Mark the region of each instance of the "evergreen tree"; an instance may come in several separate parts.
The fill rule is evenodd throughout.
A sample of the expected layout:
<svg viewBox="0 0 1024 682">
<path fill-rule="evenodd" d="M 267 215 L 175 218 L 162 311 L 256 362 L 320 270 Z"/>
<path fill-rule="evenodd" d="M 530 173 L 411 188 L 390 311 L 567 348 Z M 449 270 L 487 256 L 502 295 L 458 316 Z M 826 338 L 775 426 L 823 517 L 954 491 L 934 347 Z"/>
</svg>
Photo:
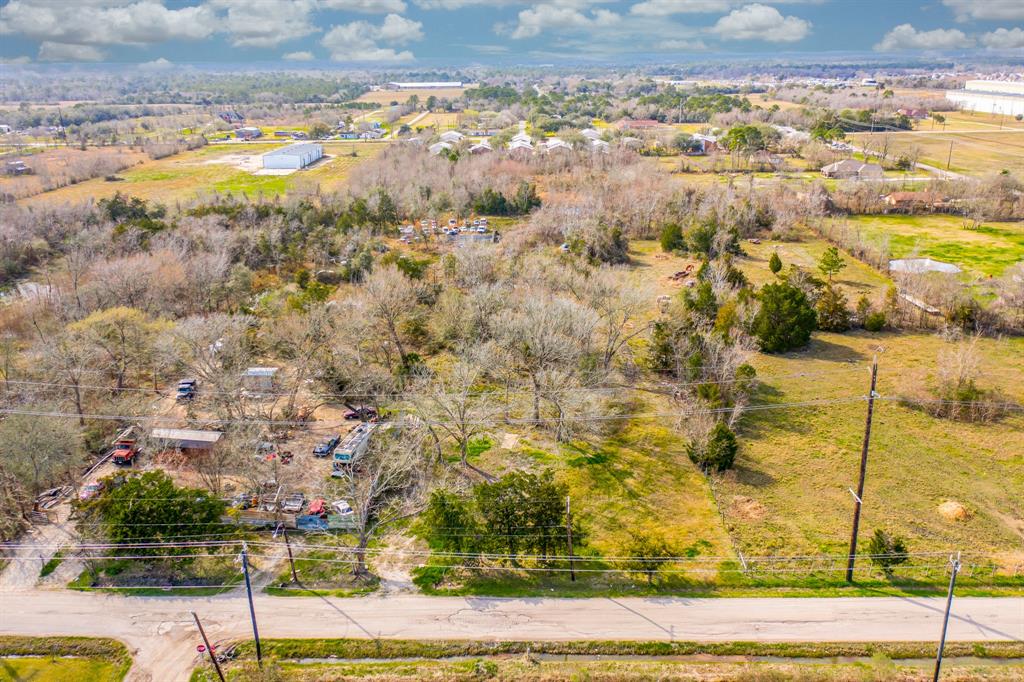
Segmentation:
<svg viewBox="0 0 1024 682">
<path fill-rule="evenodd" d="M 761 307 L 753 321 L 751 333 L 758 338 L 762 350 L 769 353 L 782 352 L 801 347 L 808 343 L 816 323 L 816 314 L 803 291 L 785 282 L 764 285 L 759 294 Z"/>
<path fill-rule="evenodd" d="M 829 247 L 823 254 L 819 262 L 819 269 L 823 274 L 827 276 L 829 282 L 831 282 L 834 275 L 838 274 L 846 265 L 845 261 L 840 254 L 836 247 Z"/>
<path fill-rule="evenodd" d="M 842 332 L 850 329 L 850 313 L 847 307 L 847 300 L 841 291 L 829 283 L 819 297 L 816 307 L 818 328 L 824 331 Z"/>
<path fill-rule="evenodd" d="M 782 269 L 783 265 L 781 259 L 776 251 L 773 251 L 768 263 L 770 271 L 774 274 L 778 274 Z"/>
</svg>

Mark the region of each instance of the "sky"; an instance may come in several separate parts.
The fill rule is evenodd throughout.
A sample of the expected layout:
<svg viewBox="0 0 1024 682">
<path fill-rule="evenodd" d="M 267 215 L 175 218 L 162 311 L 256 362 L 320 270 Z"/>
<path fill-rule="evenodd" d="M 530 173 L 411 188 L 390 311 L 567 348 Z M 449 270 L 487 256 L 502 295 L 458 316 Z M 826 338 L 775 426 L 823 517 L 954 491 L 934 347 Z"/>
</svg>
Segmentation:
<svg viewBox="0 0 1024 682">
<path fill-rule="evenodd" d="M 624 61 L 646 57 L 683 60 L 703 57 L 848 53 L 915 56 L 981 54 L 1024 58 L 1024 0 L 661 0 L 0 0 L 0 60 L 5 63 L 62 62 L 135 63 L 148 70 L 173 69 L 177 64 L 276 62 L 311 65 L 329 63 L 366 67 L 404 68 L 573 61 Z"/>
</svg>

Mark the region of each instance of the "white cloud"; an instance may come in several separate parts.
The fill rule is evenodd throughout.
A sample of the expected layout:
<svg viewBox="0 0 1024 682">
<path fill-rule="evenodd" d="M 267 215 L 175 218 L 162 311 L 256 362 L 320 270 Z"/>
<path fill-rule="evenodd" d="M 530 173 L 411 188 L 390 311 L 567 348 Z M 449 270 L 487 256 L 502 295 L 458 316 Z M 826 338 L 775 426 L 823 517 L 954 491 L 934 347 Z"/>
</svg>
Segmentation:
<svg viewBox="0 0 1024 682">
<path fill-rule="evenodd" d="M 622 16 L 605 9 L 598 9 L 588 14 L 581 10 L 577 3 L 548 2 L 539 4 L 519 12 L 517 25 L 510 31 L 511 38 L 516 39 L 532 38 L 548 30 L 564 31 L 569 28 L 575 30 L 607 27 L 619 22 Z"/>
<path fill-rule="evenodd" d="M 40 45 L 38 58 L 42 61 L 68 62 L 79 61 L 102 61 L 105 56 L 104 52 L 96 47 L 88 45 L 81 45 L 44 41 Z"/>
<path fill-rule="evenodd" d="M 677 14 L 693 14 L 720 13 L 728 11 L 747 3 L 750 0 L 644 0 L 631 6 L 630 13 L 641 16 L 667 16 Z M 762 0 L 762 4 L 818 4 L 823 0 Z"/>
<path fill-rule="evenodd" d="M 0 57 L 0 64 L 9 64 L 13 65 L 26 64 L 32 61 L 30 57 L 25 55 L 14 57 Z"/>
<path fill-rule="evenodd" d="M 208 6 L 221 10 L 226 10 L 226 17 L 222 22 L 231 36 L 231 44 L 240 47 L 273 47 L 285 42 L 319 31 L 311 22 L 311 15 L 316 6 L 316 0 L 210 0 Z"/>
<path fill-rule="evenodd" d="M 396 14 L 389 14 L 380 26 L 364 21 L 357 21 L 333 27 L 322 39 L 320 43 L 330 51 L 332 60 L 343 61 L 406 62 L 415 58 L 412 52 L 407 50 L 399 51 L 391 47 L 382 47 L 379 43 L 384 41 L 398 45 L 402 45 L 423 39 L 422 22 L 410 20 Z"/>
<path fill-rule="evenodd" d="M 956 29 L 936 29 L 929 31 L 917 31 L 911 24 L 907 23 L 897 26 L 887 33 L 878 44 L 874 46 L 875 51 L 890 52 L 909 50 L 948 50 L 971 47 L 974 43 L 973 39 Z"/>
<path fill-rule="evenodd" d="M 88 1 L 72 6 L 68 3 L 55 0 L 13 0 L 0 9 L 0 34 L 16 34 L 35 40 L 74 45 L 143 45 L 175 40 L 197 40 L 207 38 L 214 33 L 215 13 L 207 6 L 197 6 L 169 9 L 155 0 L 142 0 L 135 2 L 116 2 Z M 51 46 L 46 49 L 51 53 L 57 48 Z M 76 50 L 68 49 L 69 54 Z"/>
<path fill-rule="evenodd" d="M 796 42 L 807 36 L 812 26 L 810 22 L 795 16 L 783 16 L 776 8 L 761 4 L 752 4 L 733 11 L 719 19 L 710 31 L 725 40 L 758 40 L 770 42 Z"/>
<path fill-rule="evenodd" d="M 320 0 L 320 6 L 323 8 L 365 13 L 374 14 L 393 12 L 404 12 L 406 8 L 406 3 L 402 0 Z"/>
<path fill-rule="evenodd" d="M 311 61 L 315 59 L 315 57 L 311 51 L 298 51 L 285 54 L 281 57 L 285 60 L 292 61 Z"/>
<path fill-rule="evenodd" d="M 137 67 L 143 71 L 154 72 L 173 70 L 175 67 L 174 63 L 166 58 L 161 57 L 151 61 L 140 63 Z"/>
<path fill-rule="evenodd" d="M 1017 27 L 1011 29 L 999 28 L 992 32 L 987 33 L 981 36 L 981 42 L 990 49 L 1001 50 L 1024 49 L 1024 29 Z"/>
<path fill-rule="evenodd" d="M 1024 3 L 1019 0 L 943 0 L 943 4 L 953 9 L 958 21 L 966 21 L 974 19 L 981 20 L 1024 20 Z"/>
</svg>

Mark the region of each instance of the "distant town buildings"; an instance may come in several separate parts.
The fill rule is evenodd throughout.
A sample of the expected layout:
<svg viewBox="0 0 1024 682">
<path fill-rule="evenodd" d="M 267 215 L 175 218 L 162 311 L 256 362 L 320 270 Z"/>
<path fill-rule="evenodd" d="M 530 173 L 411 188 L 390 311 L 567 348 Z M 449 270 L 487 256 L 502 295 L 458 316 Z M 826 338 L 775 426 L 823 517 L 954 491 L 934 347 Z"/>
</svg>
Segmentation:
<svg viewBox="0 0 1024 682">
<path fill-rule="evenodd" d="M 1024 82 L 971 80 L 966 82 L 964 90 L 951 90 L 946 93 L 947 99 L 959 105 L 962 109 L 984 113 L 1014 116 L 1024 115 Z"/>
<path fill-rule="evenodd" d="M 882 167 L 876 164 L 865 163 L 854 159 L 846 159 L 824 166 L 821 170 L 823 176 L 828 178 L 841 179 L 872 180 L 883 180 L 884 174 Z"/>
<path fill-rule="evenodd" d="M 462 81 L 441 81 L 439 82 L 388 82 L 388 88 L 397 90 L 420 89 L 434 89 L 457 88 L 463 87 Z"/>
</svg>

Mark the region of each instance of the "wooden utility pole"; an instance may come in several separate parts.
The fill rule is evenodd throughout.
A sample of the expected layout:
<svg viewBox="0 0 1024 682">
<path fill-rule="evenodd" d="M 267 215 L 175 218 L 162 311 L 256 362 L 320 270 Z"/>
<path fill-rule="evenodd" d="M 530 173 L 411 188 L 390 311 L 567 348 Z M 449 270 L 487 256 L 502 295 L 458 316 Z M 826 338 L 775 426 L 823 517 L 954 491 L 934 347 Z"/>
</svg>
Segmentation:
<svg viewBox="0 0 1024 682">
<path fill-rule="evenodd" d="M 292 549 L 287 534 L 287 529 L 282 526 L 282 532 L 285 542 L 289 559 L 292 577 L 294 583 L 297 584 L 299 583 L 295 566 Z"/>
<path fill-rule="evenodd" d="M 874 399 L 877 395 L 876 389 L 878 362 L 877 364 L 877 354 L 873 359 L 871 371 L 871 378 L 865 429 L 862 447 L 858 488 L 855 497 L 855 506 L 846 574 L 846 581 L 852 583 L 855 561 L 859 526 L 864 492 L 867 463 L 872 423 Z"/>
<path fill-rule="evenodd" d="M 568 547 L 569 564 L 571 581 L 575 582 L 576 578 L 573 555 L 572 525 L 571 512 L 571 503 L 570 496 L 566 496 L 566 528 Z"/>
<path fill-rule="evenodd" d="M 947 596 L 947 601 L 944 618 L 939 647 L 937 652 L 936 663 L 934 671 L 933 682 L 938 682 L 939 679 L 947 632 L 956 579 L 961 567 L 960 553 L 958 552 L 955 558 L 950 556 L 951 569 L 951 573 Z"/>
<path fill-rule="evenodd" d="M 247 555 L 247 546 L 243 543 L 242 553 L 241 555 L 250 614 L 255 643 L 258 665 L 262 667 L 262 655 L 261 646 L 254 607 Z"/>
<path fill-rule="evenodd" d="M 225 678 L 218 662 L 214 651 L 210 643 L 198 617 L 194 611 L 190 613 L 193 617 L 198 628 L 211 661 L 221 682 L 225 682 Z"/>
<path fill-rule="evenodd" d="M 951 159 L 954 141 L 952 139 L 950 142 L 950 146 L 947 159 L 947 165 L 946 170 L 949 171 L 951 163 Z"/>
</svg>

